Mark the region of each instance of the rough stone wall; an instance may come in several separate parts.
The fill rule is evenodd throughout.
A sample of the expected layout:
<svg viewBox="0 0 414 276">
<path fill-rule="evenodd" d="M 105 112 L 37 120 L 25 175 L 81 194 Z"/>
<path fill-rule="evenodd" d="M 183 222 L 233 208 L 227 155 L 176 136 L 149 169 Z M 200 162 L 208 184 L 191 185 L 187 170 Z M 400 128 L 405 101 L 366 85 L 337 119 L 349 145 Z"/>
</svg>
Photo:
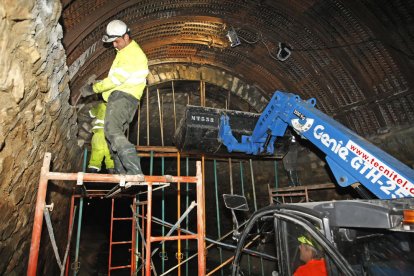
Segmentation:
<svg viewBox="0 0 414 276">
<path fill-rule="evenodd" d="M 77 170 L 80 153 L 76 138 L 77 129 L 76 114 L 69 104 L 68 70 L 66 64 L 66 57 L 61 41 L 63 34 L 62 29 L 58 22 L 61 12 L 61 1 L 37 0 L 0 0 L 0 178 L 0 275 L 22 275 L 26 273 L 39 177 L 45 151 L 53 153 L 51 170 L 65 172 Z M 49 182 L 47 203 L 54 202 L 56 207 L 51 214 L 58 246 L 61 252 L 66 241 L 67 217 L 71 183 L 53 183 Z M 39 262 L 39 275 L 56 275 L 57 268 L 44 225 Z"/>
</svg>

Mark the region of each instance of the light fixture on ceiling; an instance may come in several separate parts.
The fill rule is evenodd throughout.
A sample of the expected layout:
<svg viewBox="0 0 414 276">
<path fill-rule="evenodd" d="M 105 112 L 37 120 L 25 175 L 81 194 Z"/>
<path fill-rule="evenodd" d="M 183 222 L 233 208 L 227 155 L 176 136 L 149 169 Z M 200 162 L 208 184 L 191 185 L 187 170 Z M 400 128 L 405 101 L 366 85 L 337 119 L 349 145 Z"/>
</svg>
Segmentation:
<svg viewBox="0 0 414 276">
<path fill-rule="evenodd" d="M 280 42 L 278 43 L 279 49 L 278 48 L 277 58 L 278 60 L 283 61 L 287 60 L 290 57 L 291 53 L 291 49 L 284 43 Z"/>
<path fill-rule="evenodd" d="M 274 54 L 266 43 L 261 32 L 257 33 L 256 39 L 253 41 L 248 40 L 242 36 L 238 36 L 235 29 L 234 29 L 231 25 L 227 32 L 226 37 L 228 38 L 231 47 L 235 47 L 241 44 L 241 43 L 240 39 L 249 44 L 254 44 L 260 42 L 264 43 L 263 44 L 266 48 L 271 58 L 282 62 L 286 60 L 291 56 L 292 50 L 290 46 L 283 42 L 278 42 L 278 48 L 276 56 L 275 54 Z"/>
<path fill-rule="evenodd" d="M 232 47 L 235 47 L 241 44 L 240 40 L 236 32 L 232 26 L 231 26 L 228 31 L 226 35 L 230 43 L 231 48 Z"/>
</svg>

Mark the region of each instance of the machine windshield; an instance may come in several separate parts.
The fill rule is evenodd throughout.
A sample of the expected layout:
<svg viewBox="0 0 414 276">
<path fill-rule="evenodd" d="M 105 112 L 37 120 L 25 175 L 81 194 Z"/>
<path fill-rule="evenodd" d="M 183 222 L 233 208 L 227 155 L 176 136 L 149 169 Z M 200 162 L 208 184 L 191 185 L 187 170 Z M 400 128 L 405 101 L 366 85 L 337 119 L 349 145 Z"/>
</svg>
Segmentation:
<svg viewBox="0 0 414 276">
<path fill-rule="evenodd" d="M 382 230 L 366 230 L 338 229 L 337 235 L 335 235 L 335 240 L 337 247 L 353 268 L 357 275 L 414 275 L 414 233 L 410 232 L 397 232 Z"/>
</svg>

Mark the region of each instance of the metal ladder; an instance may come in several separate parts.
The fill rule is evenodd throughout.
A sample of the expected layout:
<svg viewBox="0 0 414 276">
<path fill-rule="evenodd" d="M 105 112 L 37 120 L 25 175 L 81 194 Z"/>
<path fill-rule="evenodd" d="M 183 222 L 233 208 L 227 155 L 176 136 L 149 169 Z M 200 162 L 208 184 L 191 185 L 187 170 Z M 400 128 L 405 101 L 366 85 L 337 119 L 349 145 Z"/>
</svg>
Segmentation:
<svg viewBox="0 0 414 276">
<path fill-rule="evenodd" d="M 130 269 L 130 275 L 132 275 L 135 270 L 135 257 L 134 253 L 135 237 L 135 226 L 134 219 L 131 213 L 131 217 L 114 217 L 115 201 L 112 197 L 111 214 L 110 232 L 109 243 L 109 251 L 108 272 L 108 276 L 110 276 L 113 270 Z M 115 266 L 112 265 L 112 254 L 115 246 L 122 245 L 126 244 L 130 245 L 131 263 L 127 265 L 123 265 Z M 131 221 L 131 240 L 125 241 L 113 241 L 114 224 L 121 221 Z"/>
</svg>

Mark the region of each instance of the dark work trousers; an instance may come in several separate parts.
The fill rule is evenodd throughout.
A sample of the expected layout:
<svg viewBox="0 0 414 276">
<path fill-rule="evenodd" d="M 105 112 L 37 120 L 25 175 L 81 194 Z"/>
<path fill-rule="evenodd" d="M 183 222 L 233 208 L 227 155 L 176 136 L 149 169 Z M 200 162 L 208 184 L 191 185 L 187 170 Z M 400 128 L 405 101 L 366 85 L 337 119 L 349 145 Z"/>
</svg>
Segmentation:
<svg viewBox="0 0 414 276">
<path fill-rule="evenodd" d="M 135 114 L 139 102 L 136 98 L 129 94 L 124 92 L 115 90 L 111 94 L 108 99 L 105 119 L 104 128 L 105 136 L 113 159 L 115 164 L 115 169 L 117 173 L 131 175 L 142 174 L 140 163 L 135 147 L 126 137 L 125 133 Z"/>
</svg>

